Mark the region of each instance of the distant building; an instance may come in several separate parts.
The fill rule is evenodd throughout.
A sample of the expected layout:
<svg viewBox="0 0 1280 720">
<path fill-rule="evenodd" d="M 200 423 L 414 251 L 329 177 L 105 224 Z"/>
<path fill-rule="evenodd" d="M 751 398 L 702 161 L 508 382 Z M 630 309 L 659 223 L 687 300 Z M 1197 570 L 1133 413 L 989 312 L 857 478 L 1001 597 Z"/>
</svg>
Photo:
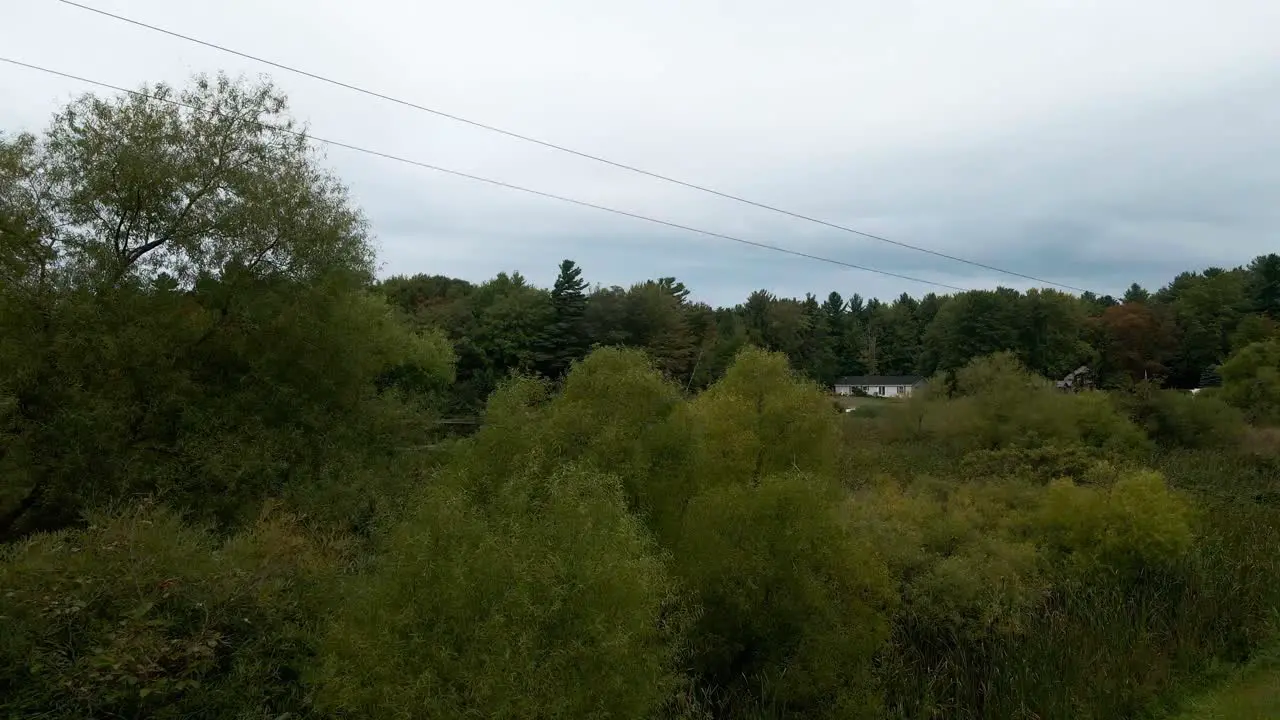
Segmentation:
<svg viewBox="0 0 1280 720">
<path fill-rule="evenodd" d="M 1095 385 L 1093 378 L 1092 371 L 1086 366 L 1081 366 L 1065 376 L 1063 380 L 1057 381 L 1055 383 L 1056 388 L 1064 392 L 1077 392 L 1087 389 L 1092 389 Z"/>
<path fill-rule="evenodd" d="M 846 376 L 838 379 L 834 385 L 836 395 L 852 395 L 856 390 L 868 395 L 878 397 L 903 397 L 910 396 L 914 390 L 922 386 L 924 382 L 924 378 L 920 376 Z"/>
</svg>

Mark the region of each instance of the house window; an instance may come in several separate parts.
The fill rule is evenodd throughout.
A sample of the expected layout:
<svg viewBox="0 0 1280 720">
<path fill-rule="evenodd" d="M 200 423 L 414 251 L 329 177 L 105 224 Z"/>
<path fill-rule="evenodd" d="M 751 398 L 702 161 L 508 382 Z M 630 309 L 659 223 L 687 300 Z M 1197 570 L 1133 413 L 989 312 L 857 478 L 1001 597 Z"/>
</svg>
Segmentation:
<svg viewBox="0 0 1280 720">
<path fill-rule="evenodd" d="M 885 393 L 885 387 L 883 386 L 879 386 L 881 387 L 877 387 L 877 394 L 883 396 Z"/>
</svg>

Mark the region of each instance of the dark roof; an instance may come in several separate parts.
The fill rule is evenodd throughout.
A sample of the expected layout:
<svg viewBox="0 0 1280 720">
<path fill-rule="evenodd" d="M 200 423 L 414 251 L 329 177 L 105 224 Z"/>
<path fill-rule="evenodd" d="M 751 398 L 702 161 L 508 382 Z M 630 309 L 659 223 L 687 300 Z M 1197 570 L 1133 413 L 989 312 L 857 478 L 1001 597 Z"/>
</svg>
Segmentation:
<svg viewBox="0 0 1280 720">
<path fill-rule="evenodd" d="M 909 386 L 924 382 L 923 376 L 848 376 L 837 379 L 834 385 L 867 386 Z"/>
</svg>

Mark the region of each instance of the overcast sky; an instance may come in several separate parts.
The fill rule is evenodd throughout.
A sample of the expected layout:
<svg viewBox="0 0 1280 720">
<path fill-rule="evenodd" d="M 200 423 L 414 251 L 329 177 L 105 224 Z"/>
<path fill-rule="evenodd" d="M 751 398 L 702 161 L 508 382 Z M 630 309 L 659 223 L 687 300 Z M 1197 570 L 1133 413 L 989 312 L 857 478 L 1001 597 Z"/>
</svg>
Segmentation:
<svg viewBox="0 0 1280 720">
<path fill-rule="evenodd" d="M 1120 293 L 1131 281 L 1157 288 L 1182 270 L 1234 266 L 1280 248 L 1280 5 L 1276 0 L 941 0 L 935 2 L 704 0 L 469 0 L 465 2 L 238 0 L 194 3 L 157 0 L 83 0 L 91 5 L 469 118 L 908 243 L 1099 292 Z M 610 285 L 674 274 L 708 302 L 734 304 L 759 287 L 787 296 L 837 291 L 885 298 L 937 288 L 731 243 L 484 185 L 334 148 L 326 156 L 373 222 L 384 273 L 439 273 L 479 281 L 507 269 L 549 285 L 561 258 L 578 260 L 590 282 Z M 787 248 L 967 288 L 1031 286 L 1029 282 L 877 242 L 670 185 L 277 71 L 271 73 L 315 134 L 451 168 Z M 4 10 L 0 55 L 128 87 L 160 80 L 179 82 L 200 71 L 262 74 L 264 66 L 48 0 L 20 0 Z M 39 130 L 56 108 L 88 87 L 24 69 L 0 64 L 0 128 Z"/>
</svg>

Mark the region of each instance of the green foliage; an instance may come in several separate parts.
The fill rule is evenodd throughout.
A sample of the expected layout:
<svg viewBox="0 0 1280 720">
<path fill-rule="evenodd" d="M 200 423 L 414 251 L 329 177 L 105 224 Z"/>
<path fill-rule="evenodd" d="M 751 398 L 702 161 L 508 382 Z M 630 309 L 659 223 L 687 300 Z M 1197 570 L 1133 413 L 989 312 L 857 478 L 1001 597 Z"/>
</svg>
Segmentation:
<svg viewBox="0 0 1280 720">
<path fill-rule="evenodd" d="M 1182 387 L 1192 387 L 1203 370 L 1223 362 L 1231 348 L 1231 338 L 1249 307 L 1247 287 L 1250 275 L 1243 269 L 1227 271 L 1212 267 L 1201 273 L 1183 273 L 1158 293 L 1164 304 L 1171 309 L 1177 329 L 1178 342 L 1170 360 L 1171 381 Z"/>
<path fill-rule="evenodd" d="M 1124 475 L 1110 488 L 1085 487 L 1064 479 L 1050 483 L 1045 510 L 1039 519 L 1040 532 L 1044 533 L 1053 549 L 1071 556 L 1072 562 L 1085 565 L 1091 572 L 1096 565 L 1130 573 L 1171 565 L 1186 555 L 1192 544 L 1189 508 L 1184 500 L 1171 493 L 1158 473 L 1148 471 Z"/>
<path fill-rule="evenodd" d="M 1087 483 L 1102 482 L 1116 471 L 1110 463 L 1100 459 L 1097 451 L 1078 444 L 1065 446 L 1047 445 L 1032 448 L 1014 447 L 970 452 L 963 457 L 959 469 L 960 475 L 966 478 L 976 480 L 996 478 L 1020 478 L 1044 483 L 1064 478 Z"/>
<path fill-rule="evenodd" d="M 676 685 L 667 612 L 672 588 L 661 561 L 639 523 L 627 511 L 619 481 L 592 471 L 565 468 L 551 475 L 531 474 L 513 477 L 483 506 L 468 498 L 464 490 L 446 485 L 426 487 L 413 501 L 413 512 L 391 533 L 371 572 L 353 579 L 324 642 L 316 680 L 319 706 L 352 717 L 461 717 L 475 714 L 498 718 L 619 716 L 644 718 L 669 699 Z"/>
<path fill-rule="evenodd" d="M 0 280 L 9 288 L 31 287 L 39 282 L 42 269 L 47 268 L 54 259 L 52 249 L 42 242 L 42 237 L 51 231 L 50 218 L 42 209 L 42 199 L 33 180 L 42 172 L 44 160 L 42 149 L 35 136 L 24 133 L 9 139 L 0 133 Z"/>
<path fill-rule="evenodd" d="M 253 529 L 225 543 L 183 525 L 173 513 L 157 508 L 94 516 L 85 530 L 43 535 L 5 549 L 0 566 L 0 713 L 13 717 L 271 717 L 306 711 L 308 699 L 299 675 L 313 649 L 320 604 L 331 581 L 335 558 L 331 550 L 309 538 L 287 517 L 264 515 Z"/>
<path fill-rule="evenodd" d="M 702 485 L 714 485 L 759 482 L 764 476 L 794 470 L 829 478 L 834 469 L 838 452 L 836 445 L 836 422 L 829 410 L 828 399 L 819 388 L 795 376 L 782 355 L 749 348 L 741 352 L 724 377 L 690 404 L 690 412 L 699 437 L 700 450 L 694 473 Z"/>
<path fill-rule="evenodd" d="M 202 519 L 230 525 L 252 517 L 264 496 L 284 495 L 314 514 L 349 523 L 352 504 L 365 513 L 373 499 L 344 497 L 389 488 L 359 468 L 387 461 L 409 437 L 425 430 L 426 410 L 439 403 L 453 379 L 453 350 L 437 333 L 416 333 L 362 287 L 372 272 L 372 252 L 362 217 L 301 136 L 271 129 L 292 127 L 283 96 L 268 83 L 251 84 L 223 78 L 198 78 L 181 93 L 163 85 L 150 91 L 180 104 L 131 95 L 108 99 L 85 96 L 70 104 L 40 138 L 25 136 L 0 144 L 0 208 L 6 247 L 16 243 L 0 294 L 0 416 L 0 541 L 75 523 L 84 510 L 131 496 L 154 494 Z"/>
<path fill-rule="evenodd" d="M 1223 569 L 1199 565 L 1200 549 L 1193 540 L 1193 516 L 1186 501 L 1171 493 L 1157 474 L 1146 472 L 1113 472 L 1095 476 L 1092 486 L 1061 480 L 1046 485 L 1018 479 L 967 482 L 916 480 L 906 484 L 876 483 L 856 492 L 848 505 L 853 533 L 867 540 L 898 580 L 902 604 L 892 619 L 892 640 L 881 656 L 880 671 L 890 717 L 1116 717 L 1149 705 L 1161 686 L 1167 692 L 1170 672 L 1192 672 L 1202 653 L 1219 652 L 1228 626 L 1214 624 L 1231 592 L 1211 576 Z M 1167 674 L 1162 680 L 1151 675 L 1152 666 Z"/>
<path fill-rule="evenodd" d="M 690 636 L 694 670 L 704 687 L 715 688 L 712 701 L 731 717 L 766 711 L 805 717 L 877 717 L 878 701 L 871 663 L 887 633 L 882 608 L 892 602 L 884 569 L 838 524 L 831 486 L 797 474 L 764 477 L 757 485 L 724 486 L 706 491 L 691 502 L 685 520 L 685 529 L 674 556 L 681 575 L 695 592 L 703 611 Z"/>
<path fill-rule="evenodd" d="M 1232 353 L 1236 352 L 1253 343 L 1280 338 L 1280 323 L 1268 316 L 1256 314 L 1250 314 L 1241 318 L 1231 338 L 1230 345 Z"/>
<path fill-rule="evenodd" d="M 0 485 L 0 502 L 10 521 L 0 531 L 15 535 L 74 522 L 82 509 L 132 495 L 160 492 L 174 505 L 225 524 L 252 516 L 261 497 L 302 486 L 350 484 L 351 477 L 339 469 L 352 458 L 389 453 L 425 427 L 423 411 L 444 389 L 452 376 L 452 352 L 440 337 L 411 333 L 381 301 L 357 291 L 232 275 L 219 280 L 203 279 L 193 291 L 128 286 L 96 294 L 73 293 L 48 310 L 36 328 L 25 314 L 0 316 L 0 324 L 32 333 L 25 357 L 16 346 L 0 385 L 20 401 L 11 418 L 16 435 L 0 465 L 6 469 Z"/>
<path fill-rule="evenodd" d="M 487 509 L 499 503 L 515 477 L 543 477 L 565 471 L 566 463 L 620 476 L 628 502 L 670 554 L 671 570 L 683 593 L 701 612 L 685 636 L 695 673 L 693 695 L 701 705 L 723 712 L 765 712 L 768 708 L 809 716 L 872 712 L 877 700 L 869 667 L 884 632 L 880 607 L 889 602 L 882 568 L 855 545 L 836 518 L 841 492 L 833 474 L 838 453 L 835 418 L 822 391 L 792 375 L 783 356 L 756 350 L 743 350 L 720 382 L 688 404 L 643 355 L 630 349 L 599 348 L 571 370 L 560 393 L 548 400 L 545 384 L 521 379 L 504 386 L 490 402 L 484 429 L 461 446 L 437 482 L 468 490 L 469 501 Z"/>
<path fill-rule="evenodd" d="M 1027 516 L 1044 492 L 1018 483 L 955 484 L 920 480 L 905 488 L 890 483 L 874 486 L 855 496 L 847 508 L 857 535 L 868 538 L 876 553 L 887 561 L 894 577 L 899 579 L 904 604 L 898 616 L 899 641 L 931 641 L 939 634 L 971 641 L 990 634 L 1022 633 L 1028 612 L 1033 610 L 1047 591 L 1037 547 L 1023 532 Z"/>
<path fill-rule="evenodd" d="M 1245 412 L 1251 421 L 1270 424 L 1280 424 L 1280 339 L 1247 345 L 1220 367 L 1223 381 L 1221 399 Z"/>
<path fill-rule="evenodd" d="M 582 270 L 571 260 L 566 259 L 561 263 L 555 283 L 550 293 L 551 316 L 538 343 L 537 363 L 543 375 L 552 378 L 558 378 L 566 372 L 572 363 L 586 354 L 587 350 L 584 322 L 587 283 L 581 279 Z"/>
<path fill-rule="evenodd" d="M 1011 354 L 1003 353 L 972 361 L 954 374 L 954 379 L 936 378 L 928 391 L 894 408 L 885 418 L 894 438 L 936 442 L 958 456 L 977 451 L 1050 446 L 1069 448 L 1076 445 L 1119 455 L 1129 455 L 1143 449 L 1146 441 L 1140 430 L 1115 410 L 1104 395 L 1095 392 L 1065 393 L 1053 389 L 1047 381 L 1027 371 Z"/>
<path fill-rule="evenodd" d="M 593 290 L 568 259 L 549 291 L 508 273 L 478 285 L 441 276 L 394 277 L 370 287 L 373 255 L 362 217 L 300 137 L 271 129 L 294 127 L 275 88 L 220 78 L 151 91 L 200 109 L 132 96 L 75 100 L 42 136 L 0 136 L 0 543 L 0 714 L 17 717 L 713 717 L 1146 717 L 1215 662 L 1240 662 L 1280 633 L 1280 430 L 1243 423 L 1280 423 L 1279 257 L 1264 255 L 1245 268 L 1184 273 L 1154 293 L 1133 285 L 1124 299 L 1005 289 L 882 301 L 853 293 L 791 299 L 757 290 L 738 307 L 710 308 L 673 277 Z M 836 414 L 826 387 L 840 374 L 937 372 L 921 394 Z M 437 411 L 484 415 L 471 438 L 441 440 Z M 1084 364 L 1113 392 L 1060 392 L 1051 381 Z M 1224 386 L 1193 397 L 1174 389 L 1214 383 L 1219 365 Z M 102 513 L 143 496 L 162 507 Z"/>
<path fill-rule="evenodd" d="M 649 519 L 659 538 L 670 538 L 662 528 L 669 528 L 697 487 L 685 471 L 694 446 L 688 425 L 679 417 L 683 404 L 679 389 L 664 378 L 642 351 L 617 348 L 600 348 L 576 365 L 567 377 L 562 391 L 548 406 L 539 441 L 538 454 L 545 462 L 579 461 L 622 478 L 631 507 Z"/>
<path fill-rule="evenodd" d="M 1138 384 L 1131 392 L 1118 392 L 1113 395 L 1120 408 L 1155 442 L 1164 447 L 1233 449 L 1238 447 L 1246 431 L 1243 415 L 1218 397 L 1208 396 L 1202 393 L 1198 396 L 1183 392 L 1159 389 L 1150 384 Z"/>
<path fill-rule="evenodd" d="M 879 704 L 870 665 L 886 631 L 882 609 L 892 602 L 883 568 L 848 534 L 836 515 L 842 493 L 833 476 L 837 460 L 837 424 L 821 391 L 792 375 L 783 356 L 749 348 L 741 352 L 723 379 L 689 405 L 689 421 L 698 445 L 689 468 L 697 491 L 682 508 L 679 535 L 673 550 L 675 567 L 703 611 L 689 638 L 694 672 L 711 705 L 732 716 L 744 713 L 790 714 L 808 717 L 874 717 Z"/>
<path fill-rule="evenodd" d="M 56 116 L 43 141 L 44 163 L 32 182 L 40 184 L 56 231 L 51 238 L 72 277 L 114 282 L 127 272 L 147 276 L 163 270 L 188 283 L 233 261 L 300 280 L 325 276 L 340 268 L 363 277 L 371 276 L 373 255 L 366 238 L 363 218 L 349 206 L 346 190 L 333 176 L 317 166 L 315 153 L 301 135 L 278 131 L 296 129 L 283 95 L 269 83 L 251 84 L 222 77 L 199 77 L 181 93 L 163 83 L 143 91 L 171 103 L 125 93 L 112 99 L 84 95 Z"/>
</svg>

